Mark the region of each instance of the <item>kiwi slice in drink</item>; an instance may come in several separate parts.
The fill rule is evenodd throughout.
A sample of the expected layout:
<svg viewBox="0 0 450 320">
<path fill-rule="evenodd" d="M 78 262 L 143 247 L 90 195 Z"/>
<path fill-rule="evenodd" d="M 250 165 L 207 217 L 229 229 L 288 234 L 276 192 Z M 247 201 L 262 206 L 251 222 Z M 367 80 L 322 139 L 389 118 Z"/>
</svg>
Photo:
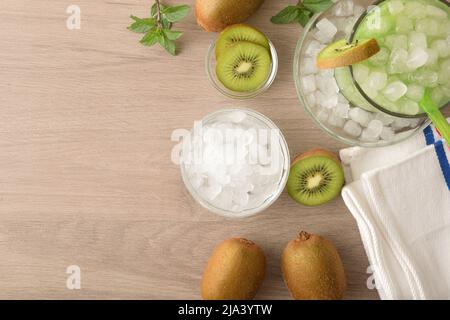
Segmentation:
<svg viewBox="0 0 450 320">
<path fill-rule="evenodd" d="M 371 57 L 380 51 L 380 47 L 375 39 L 358 40 L 354 43 L 349 44 L 344 38 L 331 44 L 322 50 L 317 57 L 317 66 L 322 69 L 342 67 L 352 65 L 365 60 Z"/>
<path fill-rule="evenodd" d="M 251 42 L 260 45 L 264 47 L 269 51 L 270 49 L 268 40 L 264 34 L 258 30 L 248 25 L 244 24 L 235 24 L 228 27 L 222 31 L 216 43 L 216 59 L 224 53 L 229 47 L 238 42 L 243 41 Z"/>
<path fill-rule="evenodd" d="M 271 71 L 271 57 L 267 49 L 262 46 L 251 42 L 241 41 L 229 47 L 218 59 L 216 65 L 216 74 L 221 83 L 230 90 L 238 92 L 247 92 L 256 90 L 265 83 Z"/>
<path fill-rule="evenodd" d="M 308 206 L 317 206 L 323 204 L 332 200 L 338 196 L 344 184 L 344 175 L 342 167 L 338 159 L 335 155 L 328 151 L 320 149 L 316 149 L 295 158 L 291 167 L 287 185 L 287 189 L 290 196 L 298 203 Z"/>
</svg>

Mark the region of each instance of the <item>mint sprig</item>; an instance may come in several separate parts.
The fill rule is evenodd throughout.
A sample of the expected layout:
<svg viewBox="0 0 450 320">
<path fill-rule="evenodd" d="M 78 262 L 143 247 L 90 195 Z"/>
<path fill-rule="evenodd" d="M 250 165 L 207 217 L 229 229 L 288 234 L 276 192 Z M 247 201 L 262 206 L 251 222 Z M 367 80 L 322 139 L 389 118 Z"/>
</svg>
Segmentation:
<svg viewBox="0 0 450 320">
<path fill-rule="evenodd" d="M 173 55 L 176 55 L 176 48 L 175 41 L 181 37 L 183 33 L 179 31 L 172 30 L 173 23 L 180 21 L 188 15 L 190 9 L 189 5 L 166 6 L 160 3 L 160 0 L 155 0 L 155 2 L 151 8 L 149 18 L 141 18 L 131 15 L 130 17 L 134 22 L 128 26 L 128 30 L 137 33 L 143 33 L 145 34 L 140 41 L 140 43 L 146 46 L 152 46 L 158 43 L 168 52 Z"/>
<path fill-rule="evenodd" d="M 287 24 L 291 23 L 296 22 L 300 24 L 304 27 L 315 13 L 322 12 L 330 8 L 333 4 L 333 0 L 304 0 L 302 1 L 298 1 L 297 5 L 290 5 L 283 9 L 276 15 L 271 18 L 271 22 L 275 24 Z"/>
</svg>

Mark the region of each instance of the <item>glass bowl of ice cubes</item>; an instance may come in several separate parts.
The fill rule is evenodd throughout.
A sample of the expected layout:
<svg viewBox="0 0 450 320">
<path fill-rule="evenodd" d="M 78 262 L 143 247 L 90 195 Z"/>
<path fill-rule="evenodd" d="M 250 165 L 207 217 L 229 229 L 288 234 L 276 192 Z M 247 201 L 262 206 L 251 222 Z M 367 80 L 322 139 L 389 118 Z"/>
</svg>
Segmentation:
<svg viewBox="0 0 450 320">
<path fill-rule="evenodd" d="M 241 108 L 235 109 L 223 109 L 208 115 L 200 121 L 194 123 L 193 129 L 183 140 L 180 165 L 183 182 L 194 200 L 211 212 L 230 218 L 242 218 L 252 216 L 263 211 L 273 204 L 282 192 L 287 182 L 290 166 L 290 158 L 288 146 L 279 128 L 268 118 L 262 114 L 253 110 Z"/>
<path fill-rule="evenodd" d="M 340 0 L 325 12 L 314 15 L 304 29 L 297 45 L 294 61 L 294 77 L 299 98 L 306 111 L 321 128 L 335 138 L 348 144 L 369 147 L 387 146 L 400 142 L 421 131 L 429 122 L 417 104 L 428 86 L 432 91 L 432 96 L 436 104 L 446 107 L 450 99 L 450 27 L 448 3 L 441 0 L 387 0 L 374 2 L 365 0 Z M 341 68 L 321 70 L 316 68 L 316 56 L 326 46 L 340 39 L 350 39 L 361 37 L 374 37 L 382 50 L 371 58 L 356 65 Z M 365 24 L 360 21 L 372 15 L 378 19 Z M 449 115 L 449 108 L 443 108 L 445 114 Z M 440 21 L 437 25 L 432 21 Z"/>
</svg>

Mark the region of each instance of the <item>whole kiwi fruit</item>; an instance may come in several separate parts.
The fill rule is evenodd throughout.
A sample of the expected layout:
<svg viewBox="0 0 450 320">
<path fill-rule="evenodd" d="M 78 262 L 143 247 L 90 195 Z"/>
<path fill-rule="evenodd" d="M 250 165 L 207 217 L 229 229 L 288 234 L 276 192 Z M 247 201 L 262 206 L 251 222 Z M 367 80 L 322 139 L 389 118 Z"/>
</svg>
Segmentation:
<svg viewBox="0 0 450 320">
<path fill-rule="evenodd" d="M 216 32 L 222 31 L 226 27 L 230 25 L 245 21 L 249 17 L 260 7 L 264 0 L 196 0 L 196 10 L 197 22 L 205 31 Z"/>
<path fill-rule="evenodd" d="M 346 279 L 343 265 L 340 257 L 335 247 L 329 240 L 321 236 L 312 234 L 302 231 L 297 238 L 288 243 L 283 252 L 281 262 L 281 268 L 285 282 L 293 298 L 297 300 L 337 300 L 343 298 L 346 288 Z"/>
<path fill-rule="evenodd" d="M 265 276 L 266 264 L 265 256 L 262 250 L 254 242 L 241 238 L 230 238 L 218 245 L 214 250 L 205 268 L 201 284 L 201 297 L 206 300 L 249 300 L 253 299 L 261 285 Z"/>
</svg>

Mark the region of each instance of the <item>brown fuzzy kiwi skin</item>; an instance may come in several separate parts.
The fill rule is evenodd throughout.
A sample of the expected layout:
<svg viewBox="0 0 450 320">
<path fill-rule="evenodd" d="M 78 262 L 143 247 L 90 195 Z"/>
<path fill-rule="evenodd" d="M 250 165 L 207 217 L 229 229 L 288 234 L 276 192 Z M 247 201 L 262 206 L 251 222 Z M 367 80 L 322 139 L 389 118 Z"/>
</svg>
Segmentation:
<svg viewBox="0 0 450 320">
<path fill-rule="evenodd" d="M 281 268 L 285 282 L 293 298 L 297 300 L 339 300 L 343 299 L 346 288 L 346 278 L 344 268 L 340 257 L 334 245 L 327 239 L 321 236 L 312 234 L 302 231 L 297 238 L 288 243 L 283 252 L 281 262 Z"/>
<path fill-rule="evenodd" d="M 324 149 L 316 148 L 317 149 L 313 149 L 295 157 L 292 162 L 291 167 L 295 165 L 295 164 L 303 159 L 316 156 L 322 156 L 327 157 L 335 161 L 337 164 L 341 165 L 341 163 L 338 157 L 333 153 L 329 151 Z"/>
<path fill-rule="evenodd" d="M 212 32 L 219 32 L 228 26 L 234 24 L 245 21 L 248 18 L 256 11 L 257 11 L 264 1 L 264 0 L 218 0 L 196 0 L 195 10 L 197 18 L 197 22 L 205 31 Z"/>
<path fill-rule="evenodd" d="M 343 54 L 332 58 L 324 59 L 317 59 L 316 63 L 318 68 L 323 69 L 327 69 L 340 67 L 352 65 L 358 63 L 367 59 L 371 57 L 380 51 L 380 47 L 375 39 L 370 39 L 364 46 L 358 47 Z"/>
<path fill-rule="evenodd" d="M 266 261 L 264 253 L 261 248 L 251 241 L 241 238 L 230 238 L 218 245 L 214 250 L 205 268 L 201 284 L 201 297 L 205 300 L 249 300 L 253 299 L 260 287 L 264 279 L 266 271 Z"/>
</svg>

